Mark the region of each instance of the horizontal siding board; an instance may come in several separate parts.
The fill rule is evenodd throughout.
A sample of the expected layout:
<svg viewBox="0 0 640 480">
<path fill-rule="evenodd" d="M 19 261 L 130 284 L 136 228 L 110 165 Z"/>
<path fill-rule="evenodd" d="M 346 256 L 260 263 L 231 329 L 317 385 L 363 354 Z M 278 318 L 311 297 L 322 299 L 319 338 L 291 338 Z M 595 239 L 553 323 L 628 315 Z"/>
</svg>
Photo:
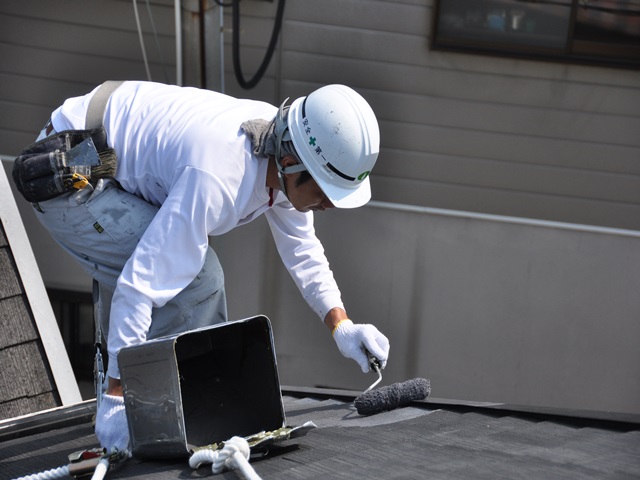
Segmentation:
<svg viewBox="0 0 640 480">
<path fill-rule="evenodd" d="M 614 202 L 604 202 L 591 199 L 574 198 L 563 196 L 554 196 L 516 191 L 425 182 L 387 177 L 372 177 L 373 199 L 379 201 L 482 213 L 565 222 L 590 225 L 598 225 L 625 229 L 640 230 L 640 205 Z"/>
<path fill-rule="evenodd" d="M 583 84 L 632 88 L 636 87 L 640 78 L 640 74 L 636 71 L 594 66 L 566 64 L 561 62 L 552 62 L 515 58 L 499 57 L 468 53 L 443 52 L 431 50 L 429 54 L 429 66 L 436 67 L 466 73 L 489 73 L 497 75 L 502 75 L 508 78 L 534 78 L 545 79 L 568 84 Z"/>
<path fill-rule="evenodd" d="M 274 17 L 263 18 L 243 15 L 240 19 L 240 43 L 241 47 L 247 46 L 260 48 L 265 51 L 270 41 L 274 23 Z M 233 25 L 230 17 L 225 17 L 225 44 L 231 47 L 232 43 Z M 219 27 L 216 21 L 215 27 Z"/>
<path fill-rule="evenodd" d="M 43 107 L 51 111 L 61 104 L 65 99 L 76 96 L 90 91 L 97 85 L 89 82 L 72 82 L 65 80 L 56 80 L 30 76 L 26 76 L 4 73 L 0 73 L 0 102 L 9 102 L 19 104 L 23 104 L 29 108 L 36 107 Z"/>
<path fill-rule="evenodd" d="M 245 80 L 250 80 L 255 74 L 261 65 L 266 53 L 265 49 L 253 47 L 245 45 L 241 45 L 239 52 L 241 69 Z M 232 50 L 231 46 L 225 46 L 224 61 L 225 59 L 225 70 L 229 78 L 225 86 L 230 87 L 237 85 L 234 73 Z M 274 79 L 276 76 L 277 63 L 274 54 L 264 74 L 263 79 L 269 78 Z M 253 97 L 254 88 L 250 90 L 242 90 L 245 92 L 243 97 Z M 216 53 L 216 62 L 220 62 Z M 272 100 L 273 92 L 271 92 L 271 96 L 269 100 Z"/>
<path fill-rule="evenodd" d="M 14 45 L 0 44 L 0 57 L 11 60 L 12 73 L 37 77 L 76 82 L 79 76 L 86 82 L 98 84 L 107 79 L 121 79 L 124 73 L 127 79 L 147 79 L 144 65 L 141 59 L 128 59 L 113 57 L 100 57 L 94 54 L 88 53 L 56 52 Z M 162 65 L 153 62 L 150 66 L 153 79 L 163 77 Z M 78 75 L 79 70 L 82 74 Z"/>
<path fill-rule="evenodd" d="M 142 52 L 137 31 L 115 31 L 111 29 L 92 26 L 73 24 L 67 25 L 63 28 L 47 19 L 34 19 L 9 17 L 5 15 L 0 15 L 0 24 L 9 26 L 0 29 L 0 42 L 11 46 L 17 38 L 21 38 L 21 33 L 33 28 L 37 29 L 39 35 L 27 36 L 28 41 L 20 42 L 20 46 L 33 48 L 45 51 L 61 51 L 98 57 L 113 57 L 142 62 L 143 58 Z M 174 68 L 175 64 L 175 36 L 163 36 L 158 38 L 161 50 L 157 48 L 155 38 L 147 34 L 144 38 L 146 54 L 150 63 L 160 63 L 163 59 L 165 64 Z M 108 43 L 108 51 L 103 47 Z"/>
<path fill-rule="evenodd" d="M 277 82 L 275 78 L 265 75 L 265 76 L 254 89 L 248 90 L 242 88 L 236 83 L 227 83 L 225 91 L 226 94 L 239 98 L 249 98 L 262 101 L 273 104 L 273 100 L 274 92 L 277 88 Z M 246 71 L 243 71 L 245 79 L 248 80 L 252 78 L 255 73 L 251 70 L 247 69 Z"/>
<path fill-rule="evenodd" d="M 0 116 L 0 129 L 15 130 L 31 132 L 33 144 L 39 132 L 44 126 L 50 116 L 52 109 L 48 107 L 27 105 L 20 103 L 10 103 L 6 101 L 0 101 L 0 108 L 4 114 Z"/>
<path fill-rule="evenodd" d="M 465 130 L 471 130 L 555 139 L 564 139 L 568 141 L 582 141 L 592 143 L 614 144 L 623 146 L 640 147 L 640 117 L 635 118 L 611 115 L 599 115 L 588 112 L 571 111 L 527 106 L 514 106 L 494 103 L 472 102 L 462 99 L 443 98 L 436 96 L 417 96 L 394 93 L 382 95 L 370 94 L 370 101 L 386 105 L 387 109 L 380 113 L 387 118 L 402 122 L 447 127 Z"/>
<path fill-rule="evenodd" d="M 314 24 L 311 17 L 306 22 L 302 20 L 286 21 L 283 30 L 285 51 L 304 52 L 313 55 L 325 55 L 362 60 L 374 60 L 386 63 L 437 68 L 466 74 L 477 73 L 500 75 L 510 78 L 537 78 L 572 83 L 582 83 L 607 86 L 617 86 L 634 88 L 638 85 L 640 74 L 636 71 L 537 61 L 525 59 L 488 57 L 483 55 L 434 51 L 430 50 L 429 31 L 415 35 L 408 35 L 403 31 L 396 33 L 384 32 L 378 35 L 376 31 L 330 25 Z"/>
<path fill-rule="evenodd" d="M 311 55 L 331 55 L 344 58 L 352 58 L 396 64 L 413 64 L 427 66 L 427 49 L 428 41 L 426 37 L 412 35 L 391 33 L 332 26 L 316 25 L 299 22 L 287 22 L 287 28 L 283 29 L 283 35 L 282 39 L 284 48 L 289 51 L 305 52 Z M 416 55 L 416 45 L 422 45 L 421 49 L 426 55 Z"/>
<path fill-rule="evenodd" d="M 327 83 L 326 77 L 332 78 L 336 71 L 348 81 L 344 83 L 360 85 L 367 88 L 392 91 L 400 93 L 427 95 L 453 99 L 521 106 L 534 106 L 540 109 L 571 110 L 637 117 L 640 106 L 640 94 L 637 89 L 584 83 L 570 84 L 559 80 L 501 76 L 497 74 L 455 71 L 356 59 L 349 59 L 296 52 L 286 52 L 283 66 L 287 79 Z"/>
<path fill-rule="evenodd" d="M 283 76 L 289 82 L 297 81 L 321 84 L 335 82 L 337 77 L 342 83 L 361 88 L 422 96 L 431 96 L 451 99 L 519 106 L 534 106 L 539 109 L 550 109 L 626 116 L 637 118 L 640 107 L 640 90 L 622 86 L 609 86 L 585 83 L 569 83 L 559 80 L 516 76 L 506 76 L 492 73 L 457 71 L 434 67 L 424 67 L 412 65 L 403 65 L 349 58 L 342 58 L 329 55 L 311 55 L 304 52 L 284 51 L 282 63 Z"/>
<path fill-rule="evenodd" d="M 381 122 L 381 136 L 384 148 L 469 157 L 479 157 L 495 160 L 519 162 L 531 164 L 555 166 L 565 168 L 587 169 L 612 173 L 640 174 L 639 152 L 637 148 L 588 142 L 543 138 L 521 135 L 516 137 L 508 134 L 491 132 L 485 132 L 415 124 L 405 124 L 398 122 Z"/>
<path fill-rule="evenodd" d="M 78 71 L 82 71 L 82 77 L 84 81 L 97 85 L 107 79 L 121 79 L 123 74 L 129 79 L 146 79 L 146 73 L 142 61 L 103 57 L 99 57 L 89 54 L 79 54 L 64 52 L 58 52 L 54 55 L 50 52 L 40 50 L 27 47 L 11 46 L 0 44 L 0 56 L 12 59 L 12 72 L 21 75 L 26 75 L 43 78 L 51 78 L 57 80 L 77 81 Z M 150 65 L 153 76 L 158 78 L 162 75 L 161 66 L 156 64 Z"/>
<path fill-rule="evenodd" d="M 286 18 L 288 22 L 312 23 L 321 26 L 333 26 L 371 30 L 379 32 L 387 32 L 417 35 L 425 35 L 430 27 L 431 18 L 430 13 L 432 9 L 423 3 L 414 3 L 386 2 L 366 0 L 355 0 L 351 1 L 337 0 L 324 0 L 320 2 L 309 2 L 291 1 L 287 3 Z"/>
<path fill-rule="evenodd" d="M 33 132 L 19 132 L 17 131 L 0 129 L 0 152 L 2 155 L 6 155 L 10 157 L 16 157 L 24 148 L 24 147 L 34 142 L 35 138 Z M 16 201 L 25 201 L 20 198 Z M 8 181 L 12 182 L 11 177 Z"/>
<path fill-rule="evenodd" d="M 277 1 L 253 0 L 243 0 L 240 6 L 241 26 L 244 19 L 256 18 L 267 19 L 274 19 L 277 8 Z M 224 11 L 225 18 L 224 22 L 226 26 L 232 26 L 232 8 L 225 8 Z M 216 16 L 219 16 L 218 7 L 214 2 L 208 1 L 208 10 L 214 10 Z M 290 0 L 286 5 L 284 16 L 287 19 L 290 6 Z M 226 4 L 231 2 L 222 2 Z M 183 8 L 186 6 L 183 2 Z"/>
<path fill-rule="evenodd" d="M 113 31 L 137 31 L 132 1 L 111 1 L 92 2 L 89 9 L 85 0 L 47 0 L 47 4 L 45 9 L 40 1 L 8 1 L 0 2 L 0 13 L 18 18 L 23 18 L 35 20 L 50 20 L 62 30 L 71 25 L 81 25 L 99 29 L 108 28 Z M 156 1 L 152 3 L 153 20 L 158 34 L 175 35 L 174 5 L 158 5 Z M 139 2 L 138 11 L 143 32 L 150 33 L 152 30 L 145 2 Z"/>
<path fill-rule="evenodd" d="M 374 177 L 385 176 L 451 184 L 474 186 L 552 195 L 563 195 L 579 198 L 589 198 L 607 201 L 633 203 L 640 204 L 640 175 L 612 174 L 552 166 L 533 165 L 476 158 L 439 155 L 383 149 L 373 174 Z"/>
<path fill-rule="evenodd" d="M 569 84 L 553 80 L 518 77 L 510 78 L 494 74 L 470 73 L 409 65 L 390 64 L 329 56 L 311 56 L 305 53 L 286 51 L 283 56 L 282 64 L 283 76 L 290 82 L 297 81 L 324 84 L 338 81 L 345 84 L 364 89 L 378 90 L 391 93 L 435 97 L 454 100 L 487 103 L 499 105 L 530 107 L 565 112 L 597 113 L 620 116 L 624 119 L 628 117 L 635 121 L 640 110 L 640 90 L 626 87 L 610 87 L 578 83 Z"/>
<path fill-rule="evenodd" d="M 584 82 L 570 83 L 556 79 L 548 79 L 508 76 L 491 73 L 478 73 L 431 68 L 421 74 L 415 71 L 419 81 L 428 84 L 432 94 L 437 94 L 444 97 L 465 100 L 524 106 L 533 106 L 537 108 L 586 112 L 630 116 L 637 116 L 640 106 L 640 91 L 624 86 L 609 86 Z"/>
</svg>

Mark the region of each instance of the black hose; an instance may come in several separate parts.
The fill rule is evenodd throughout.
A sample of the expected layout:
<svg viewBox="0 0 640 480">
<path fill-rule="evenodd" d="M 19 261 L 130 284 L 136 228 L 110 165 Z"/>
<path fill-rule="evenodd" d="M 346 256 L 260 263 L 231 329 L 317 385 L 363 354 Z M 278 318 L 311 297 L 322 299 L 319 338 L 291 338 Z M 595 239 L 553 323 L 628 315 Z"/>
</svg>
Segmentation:
<svg viewBox="0 0 640 480">
<path fill-rule="evenodd" d="M 267 50 L 260 66 L 254 76 L 249 81 L 245 80 L 241 67 L 240 56 L 240 0 L 233 0 L 233 43 L 232 47 L 233 53 L 233 62 L 235 77 L 240 86 L 245 89 L 250 89 L 256 86 L 263 76 L 269 64 L 275 50 L 278 36 L 281 29 L 285 5 L 285 0 L 279 0 L 278 3 L 275 21 Z"/>
</svg>

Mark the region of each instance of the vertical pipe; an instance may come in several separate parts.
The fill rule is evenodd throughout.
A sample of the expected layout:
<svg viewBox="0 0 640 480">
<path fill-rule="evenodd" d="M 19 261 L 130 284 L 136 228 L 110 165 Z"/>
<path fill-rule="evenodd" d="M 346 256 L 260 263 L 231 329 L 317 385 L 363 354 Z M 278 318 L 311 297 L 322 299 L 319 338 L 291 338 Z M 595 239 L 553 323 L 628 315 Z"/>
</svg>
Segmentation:
<svg viewBox="0 0 640 480">
<path fill-rule="evenodd" d="M 567 35 L 564 53 L 565 55 L 569 55 L 572 53 L 573 41 L 574 32 L 577 18 L 578 0 L 572 0 L 570 7 L 570 15 Z"/>
<path fill-rule="evenodd" d="M 200 80 L 200 87 L 206 89 L 208 88 L 207 81 L 207 65 L 206 56 L 205 19 L 207 3 L 207 0 L 200 0 L 199 5 L 199 13 L 198 17 L 199 27 L 199 58 Z"/>
<path fill-rule="evenodd" d="M 220 92 L 225 94 L 225 75 L 224 52 L 224 7 L 219 3 L 219 31 L 220 39 L 219 37 L 220 65 Z"/>
<path fill-rule="evenodd" d="M 174 5 L 175 26 L 176 44 L 176 85 L 181 86 L 183 82 L 182 69 L 182 43 L 181 10 L 181 4 L 180 0 L 175 0 Z"/>
</svg>

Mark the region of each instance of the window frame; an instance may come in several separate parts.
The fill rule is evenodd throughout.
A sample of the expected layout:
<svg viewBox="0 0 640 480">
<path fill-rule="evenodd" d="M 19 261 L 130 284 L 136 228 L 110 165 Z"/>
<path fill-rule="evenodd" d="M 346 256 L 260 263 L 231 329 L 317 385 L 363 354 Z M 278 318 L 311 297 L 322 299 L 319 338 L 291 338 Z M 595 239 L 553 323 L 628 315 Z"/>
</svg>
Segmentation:
<svg viewBox="0 0 640 480">
<path fill-rule="evenodd" d="M 430 42 L 432 50 L 480 54 L 493 56 L 604 66 L 636 70 L 640 70 L 640 30 L 638 34 L 638 44 L 629 46 L 619 43 L 608 43 L 593 41 L 575 36 L 578 16 L 579 0 L 566 0 L 570 9 L 563 46 L 544 46 L 523 42 L 513 43 L 515 37 L 524 38 L 521 34 L 514 34 L 505 29 L 501 42 L 498 32 L 487 27 L 476 29 L 478 33 L 476 38 L 470 38 L 472 29 L 463 28 L 458 30 L 464 34 L 457 36 L 448 33 L 442 34 L 441 25 L 443 6 L 449 3 L 449 7 L 458 0 L 435 0 Z M 526 9 L 528 3 L 535 5 L 560 5 L 552 0 L 533 2 L 513 0 L 474 0 L 479 9 L 494 6 L 498 9 L 500 4 L 505 8 L 512 6 Z M 529 38 L 535 38 L 535 35 L 529 34 Z"/>
</svg>

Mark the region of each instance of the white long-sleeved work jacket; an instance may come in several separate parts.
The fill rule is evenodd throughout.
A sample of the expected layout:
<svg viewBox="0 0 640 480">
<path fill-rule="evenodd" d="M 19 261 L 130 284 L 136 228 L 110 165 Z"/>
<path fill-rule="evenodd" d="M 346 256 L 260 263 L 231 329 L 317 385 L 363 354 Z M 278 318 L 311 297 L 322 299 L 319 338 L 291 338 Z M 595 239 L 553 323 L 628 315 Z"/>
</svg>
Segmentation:
<svg viewBox="0 0 640 480">
<path fill-rule="evenodd" d="M 263 102 L 237 99 L 211 91 L 145 82 L 126 82 L 112 94 L 107 104 L 104 120 L 109 145 L 115 149 L 118 159 L 117 179 L 123 189 L 161 207 L 119 276 L 111 307 L 109 341 L 110 375 L 118 378 L 116 354 L 122 347 L 143 342 L 149 330 L 152 308 L 163 306 L 194 279 L 203 266 L 209 236 L 221 235 L 265 213 L 282 260 L 311 308 L 322 318 L 334 307 L 342 307 L 341 297 L 321 244 L 315 235 L 312 212 L 301 213 L 279 192 L 271 209 L 266 184 L 267 160 L 253 155 L 251 143 L 240 126 L 244 121 L 259 118 L 271 120 L 277 112 L 276 107 Z M 52 114 L 52 123 L 55 130 L 84 129 L 86 110 L 94 91 L 86 96 L 69 99 Z"/>
</svg>

